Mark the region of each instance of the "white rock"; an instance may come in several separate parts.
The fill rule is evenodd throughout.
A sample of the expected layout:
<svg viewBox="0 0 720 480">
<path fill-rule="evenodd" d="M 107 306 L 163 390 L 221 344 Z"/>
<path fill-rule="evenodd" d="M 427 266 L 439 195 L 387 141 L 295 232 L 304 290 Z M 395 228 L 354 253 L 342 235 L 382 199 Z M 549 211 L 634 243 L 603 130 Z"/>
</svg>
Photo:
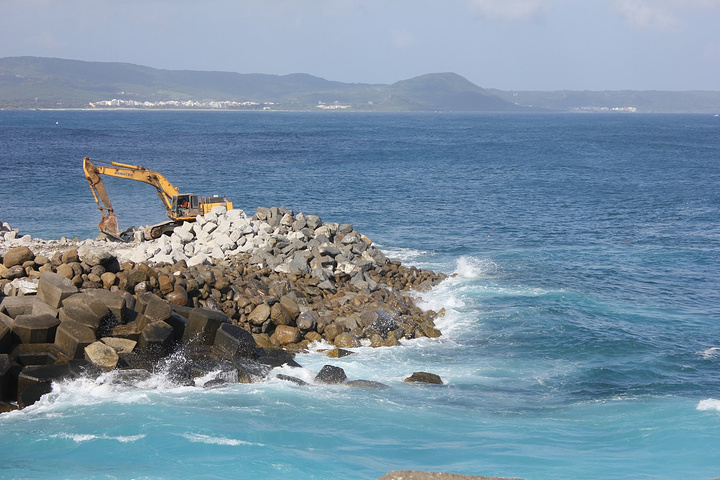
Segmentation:
<svg viewBox="0 0 720 480">
<path fill-rule="evenodd" d="M 220 247 L 224 251 L 230 249 L 236 248 L 236 245 L 229 236 L 223 233 L 223 234 L 218 235 L 214 238 L 214 242 L 216 246 Z"/>
<path fill-rule="evenodd" d="M 179 239 L 180 242 L 184 244 L 189 242 L 193 240 L 194 236 L 192 232 L 188 230 L 182 229 L 178 229 L 176 228 L 173 233 L 171 237 L 171 241 L 176 240 L 174 239 Z"/>
<path fill-rule="evenodd" d="M 218 216 L 225 214 L 227 211 L 226 207 L 224 206 L 216 206 L 211 209 L 211 213 L 212 213 Z"/>
<path fill-rule="evenodd" d="M 5 286 L 5 295 L 11 295 L 12 291 L 19 292 L 23 295 L 29 295 L 37 293 L 38 285 L 38 279 L 33 279 L 19 278 L 14 280 Z"/>
<path fill-rule="evenodd" d="M 242 219 L 245 220 L 247 219 L 247 216 L 245 212 L 241 209 L 232 209 L 234 210 L 227 211 L 226 214 L 226 218 L 227 218 L 234 221 Z"/>
<path fill-rule="evenodd" d="M 164 254 L 157 254 L 149 259 L 150 262 L 155 263 L 167 263 L 172 264 L 176 262 L 176 261 L 172 255 Z"/>
<path fill-rule="evenodd" d="M 190 222 L 186 221 L 177 227 L 176 227 L 174 231 L 177 231 L 178 229 L 182 231 L 191 232 L 193 228 L 194 224 L 194 222 Z"/>
<path fill-rule="evenodd" d="M 232 224 L 229 220 L 225 219 L 223 219 L 218 222 L 218 226 L 216 232 L 220 233 L 229 234 L 231 230 Z"/>
<path fill-rule="evenodd" d="M 225 255 L 223 251 L 220 247 L 215 247 L 212 251 L 210 255 L 213 258 L 217 259 L 221 259 L 225 257 Z"/>
<path fill-rule="evenodd" d="M 209 258 L 204 254 L 198 254 L 188 259 L 187 262 L 188 266 L 194 266 L 204 264 L 209 264 L 210 262 Z"/>
<path fill-rule="evenodd" d="M 203 225 L 202 230 L 204 233 L 208 234 L 212 233 L 216 228 L 217 230 L 217 223 L 214 221 L 208 221 Z"/>
</svg>

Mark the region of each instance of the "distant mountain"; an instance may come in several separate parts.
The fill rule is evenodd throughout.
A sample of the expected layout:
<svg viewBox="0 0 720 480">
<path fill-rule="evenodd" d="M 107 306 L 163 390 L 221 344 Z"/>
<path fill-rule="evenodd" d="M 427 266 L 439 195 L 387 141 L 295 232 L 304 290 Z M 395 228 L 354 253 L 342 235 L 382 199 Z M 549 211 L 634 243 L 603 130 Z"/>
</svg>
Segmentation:
<svg viewBox="0 0 720 480">
<path fill-rule="evenodd" d="M 634 111 L 646 113 L 720 113 L 720 91 L 559 91 L 546 92 L 540 91 L 518 91 L 512 92 L 497 90 L 487 91 L 506 101 L 539 108 L 566 111 Z"/>
<path fill-rule="evenodd" d="M 455 73 L 434 73 L 400 81 L 390 85 L 336 82 L 306 74 L 277 75 L 157 69 L 128 63 L 94 62 L 36 57 L 0 57 L 0 108 L 110 108 L 115 107 L 138 108 L 209 108 L 293 110 L 342 109 L 373 111 L 465 111 L 488 112 L 549 111 L 611 111 L 720 113 L 720 91 L 669 92 L 643 91 L 560 91 L 554 92 L 508 91 L 481 88 Z"/>
<path fill-rule="evenodd" d="M 0 57 L 0 108 L 85 108 L 115 99 L 115 106 L 127 106 L 133 102 L 204 102 L 234 102 L 233 108 L 295 109 L 346 108 L 369 110 L 442 110 L 465 111 L 516 111 L 525 109 L 499 98 L 456 74 L 448 73 L 427 75 L 389 85 L 355 84 L 331 81 L 305 74 L 277 75 L 216 72 L 164 70 L 124 63 L 91 62 L 37 57 Z"/>
</svg>

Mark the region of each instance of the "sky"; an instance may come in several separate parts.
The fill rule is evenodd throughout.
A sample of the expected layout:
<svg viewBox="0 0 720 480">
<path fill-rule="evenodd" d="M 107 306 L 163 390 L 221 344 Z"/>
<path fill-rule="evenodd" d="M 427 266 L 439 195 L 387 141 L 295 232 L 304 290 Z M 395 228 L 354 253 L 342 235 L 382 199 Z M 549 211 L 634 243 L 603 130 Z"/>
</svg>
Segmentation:
<svg viewBox="0 0 720 480">
<path fill-rule="evenodd" d="M 389 84 L 428 73 L 455 72 L 481 87 L 514 90 L 720 90 L 720 0 L 62 0 L 0 0 L 0 57 L 37 56 L 92 61 L 124 62 L 165 69 L 277 74 L 304 73 L 341 82 Z"/>
</svg>

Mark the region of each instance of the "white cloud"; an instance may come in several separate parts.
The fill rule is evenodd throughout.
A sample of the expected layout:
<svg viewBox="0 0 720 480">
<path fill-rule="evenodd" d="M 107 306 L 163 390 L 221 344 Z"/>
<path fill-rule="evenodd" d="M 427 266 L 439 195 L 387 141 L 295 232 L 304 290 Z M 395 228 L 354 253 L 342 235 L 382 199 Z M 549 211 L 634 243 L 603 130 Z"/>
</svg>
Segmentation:
<svg viewBox="0 0 720 480">
<path fill-rule="evenodd" d="M 706 12 L 716 10 L 720 11 L 720 0 L 615 0 L 615 10 L 633 26 L 644 29 L 650 29 L 660 31 L 676 31 L 685 28 L 685 24 L 681 19 L 682 15 L 689 12 Z"/>
<path fill-rule="evenodd" d="M 523 21 L 531 19 L 541 13 L 544 8 L 542 0 L 469 0 L 472 9 L 476 11 L 483 16 L 490 19 L 495 19 L 515 21 Z"/>
</svg>

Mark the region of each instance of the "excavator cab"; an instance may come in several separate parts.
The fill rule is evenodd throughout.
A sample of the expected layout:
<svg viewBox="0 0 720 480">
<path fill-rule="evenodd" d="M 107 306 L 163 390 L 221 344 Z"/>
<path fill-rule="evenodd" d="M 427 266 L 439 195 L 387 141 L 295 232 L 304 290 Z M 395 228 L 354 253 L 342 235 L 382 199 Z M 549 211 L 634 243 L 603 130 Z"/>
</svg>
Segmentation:
<svg viewBox="0 0 720 480">
<path fill-rule="evenodd" d="M 193 220 L 197 215 L 201 215 L 204 213 L 200 207 L 200 197 L 196 194 L 178 194 L 172 196 L 172 202 L 171 211 L 176 220 L 184 220 L 192 218 Z"/>
</svg>

